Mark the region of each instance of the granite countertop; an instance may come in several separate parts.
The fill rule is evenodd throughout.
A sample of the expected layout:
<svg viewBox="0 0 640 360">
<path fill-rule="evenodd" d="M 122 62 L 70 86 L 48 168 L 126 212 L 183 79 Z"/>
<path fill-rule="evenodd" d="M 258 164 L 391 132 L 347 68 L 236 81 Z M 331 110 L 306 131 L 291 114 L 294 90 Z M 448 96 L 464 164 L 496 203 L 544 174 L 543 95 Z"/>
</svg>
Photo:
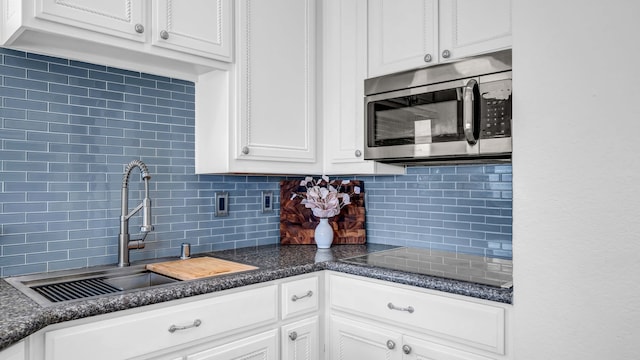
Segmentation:
<svg viewBox="0 0 640 360">
<path fill-rule="evenodd" d="M 338 245 L 326 250 L 317 249 L 315 245 L 296 245 L 286 246 L 272 245 L 202 254 L 256 266 L 258 270 L 182 282 L 114 295 L 103 296 L 95 299 L 80 300 L 43 307 L 0 278 L 0 351 L 49 325 L 63 322 L 198 295 L 319 271 L 329 270 L 473 297 L 510 304 L 512 300 L 513 289 L 496 287 L 469 282 L 345 262 L 339 260 L 367 254 L 373 252 L 397 248 L 390 245 L 368 244 L 366 245 Z"/>
</svg>

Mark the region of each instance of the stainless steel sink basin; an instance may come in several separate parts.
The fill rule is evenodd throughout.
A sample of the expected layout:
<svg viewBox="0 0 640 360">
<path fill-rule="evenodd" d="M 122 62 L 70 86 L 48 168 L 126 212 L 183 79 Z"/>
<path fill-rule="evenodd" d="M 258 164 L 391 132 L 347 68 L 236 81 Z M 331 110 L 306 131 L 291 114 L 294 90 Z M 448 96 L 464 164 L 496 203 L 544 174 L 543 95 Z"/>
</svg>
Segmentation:
<svg viewBox="0 0 640 360">
<path fill-rule="evenodd" d="M 65 302 L 102 296 L 109 294 L 116 294 L 128 291 L 164 285 L 180 281 L 176 279 L 161 275 L 147 270 L 144 264 L 127 267 L 100 267 L 89 269 L 80 269 L 5 278 L 4 279 L 36 302 L 44 306 Z"/>
<path fill-rule="evenodd" d="M 149 287 L 153 286 L 166 284 L 175 282 L 179 280 L 162 275 L 149 271 L 145 271 L 145 272 L 129 275 L 114 277 L 105 279 L 104 282 L 117 288 L 123 291 Z"/>
</svg>

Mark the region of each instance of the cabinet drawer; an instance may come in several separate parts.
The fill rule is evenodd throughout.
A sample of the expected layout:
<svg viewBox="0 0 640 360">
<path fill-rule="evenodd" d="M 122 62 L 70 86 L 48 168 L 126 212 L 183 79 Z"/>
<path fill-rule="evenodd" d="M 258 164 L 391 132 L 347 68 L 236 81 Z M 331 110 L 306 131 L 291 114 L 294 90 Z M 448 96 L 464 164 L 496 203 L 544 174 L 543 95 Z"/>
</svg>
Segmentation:
<svg viewBox="0 0 640 360">
<path fill-rule="evenodd" d="M 356 313 L 395 325 L 430 334 L 480 349 L 487 350 L 504 355 L 505 323 L 505 316 L 503 308 L 466 301 L 367 281 L 339 276 L 330 275 L 330 300 L 332 308 L 350 313 Z"/>
<path fill-rule="evenodd" d="M 203 338 L 226 334 L 277 321 L 277 284 L 266 287 L 258 288 L 144 312 L 52 331 L 45 333 L 45 359 L 50 360 L 90 359 L 95 360 L 103 359 L 107 360 L 124 359 L 149 353 Z M 169 330 L 171 326 L 180 327 L 189 327 L 183 329 Z M 199 326 L 193 326 L 199 320 Z"/>
<path fill-rule="evenodd" d="M 286 319 L 305 313 L 312 311 L 317 311 L 319 294 L 318 289 L 318 276 L 293 281 L 282 284 L 282 320 Z"/>
</svg>

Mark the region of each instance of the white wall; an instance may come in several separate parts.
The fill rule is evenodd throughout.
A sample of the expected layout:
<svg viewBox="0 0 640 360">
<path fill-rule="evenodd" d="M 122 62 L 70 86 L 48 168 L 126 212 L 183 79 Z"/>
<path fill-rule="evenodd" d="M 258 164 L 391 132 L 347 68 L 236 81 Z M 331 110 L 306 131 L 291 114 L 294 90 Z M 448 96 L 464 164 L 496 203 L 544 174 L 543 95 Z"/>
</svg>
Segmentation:
<svg viewBox="0 0 640 360">
<path fill-rule="evenodd" d="M 514 213 L 514 274 L 515 354 L 517 359 L 639 359 L 640 355 L 640 23 L 640 2 L 630 0 L 596 1 L 514 0 L 514 151 L 513 155 Z"/>
</svg>

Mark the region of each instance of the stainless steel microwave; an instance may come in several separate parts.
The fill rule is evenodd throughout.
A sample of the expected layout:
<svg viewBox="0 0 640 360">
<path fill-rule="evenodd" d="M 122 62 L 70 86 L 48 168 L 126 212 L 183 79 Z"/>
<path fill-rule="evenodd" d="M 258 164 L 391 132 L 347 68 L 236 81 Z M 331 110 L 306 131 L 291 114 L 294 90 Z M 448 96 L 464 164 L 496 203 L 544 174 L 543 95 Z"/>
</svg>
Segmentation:
<svg viewBox="0 0 640 360">
<path fill-rule="evenodd" d="M 511 49 L 473 57 L 454 62 L 365 80 L 365 140 L 364 155 L 365 159 L 396 163 L 410 163 L 430 161 L 465 162 L 510 161 L 512 149 L 512 80 Z"/>
</svg>

